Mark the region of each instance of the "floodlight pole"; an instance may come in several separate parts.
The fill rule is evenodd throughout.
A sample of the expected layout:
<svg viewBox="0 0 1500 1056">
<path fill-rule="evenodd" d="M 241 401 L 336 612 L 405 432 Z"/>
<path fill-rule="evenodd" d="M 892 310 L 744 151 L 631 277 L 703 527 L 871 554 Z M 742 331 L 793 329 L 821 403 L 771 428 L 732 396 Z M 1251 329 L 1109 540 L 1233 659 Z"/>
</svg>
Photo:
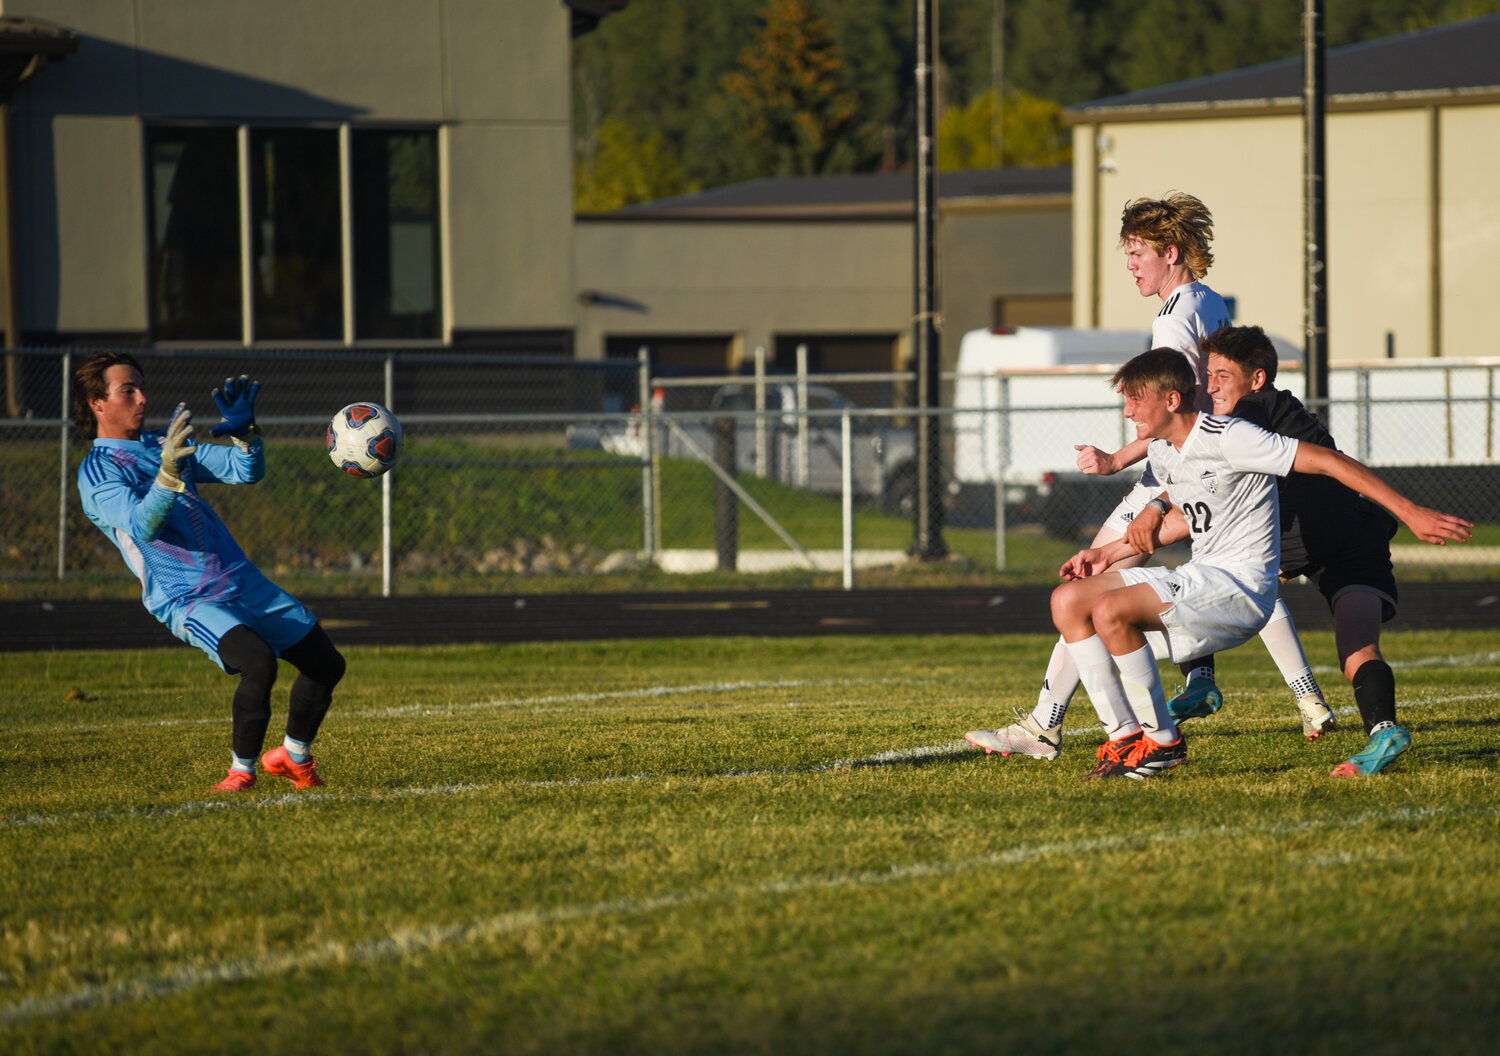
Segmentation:
<svg viewBox="0 0 1500 1056">
<path fill-rule="evenodd" d="M 1304 206 L 1306 399 L 1312 410 L 1326 417 L 1329 392 L 1327 330 L 1325 99 L 1325 41 L 1323 0 L 1304 0 Z"/>
<path fill-rule="evenodd" d="M 914 513 L 914 539 L 910 553 L 923 560 L 939 559 L 948 553 L 942 536 L 943 514 L 940 462 L 941 421 L 935 412 L 940 405 L 941 360 L 935 313 L 934 241 L 936 202 L 934 67 L 936 4 L 930 0 L 914 0 L 916 57 L 915 70 L 916 113 L 915 146 L 915 280 L 914 349 L 917 370 L 918 406 L 923 413 L 917 418 L 917 492 Z"/>
</svg>

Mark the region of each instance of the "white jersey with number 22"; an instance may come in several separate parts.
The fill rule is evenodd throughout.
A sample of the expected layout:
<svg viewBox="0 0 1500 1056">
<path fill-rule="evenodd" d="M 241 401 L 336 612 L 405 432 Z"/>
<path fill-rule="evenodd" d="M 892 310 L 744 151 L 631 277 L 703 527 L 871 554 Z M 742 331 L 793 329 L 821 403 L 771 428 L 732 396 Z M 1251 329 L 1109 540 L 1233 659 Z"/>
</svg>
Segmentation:
<svg viewBox="0 0 1500 1056">
<path fill-rule="evenodd" d="M 1166 440 L 1153 440 L 1149 449 L 1150 468 L 1167 490 L 1172 502 L 1182 510 L 1191 532 L 1192 562 L 1222 568 L 1247 581 L 1252 588 L 1275 590 L 1280 562 L 1280 521 L 1276 477 L 1290 472 L 1299 441 L 1265 431 L 1243 420 L 1199 413 L 1180 451 Z"/>
</svg>

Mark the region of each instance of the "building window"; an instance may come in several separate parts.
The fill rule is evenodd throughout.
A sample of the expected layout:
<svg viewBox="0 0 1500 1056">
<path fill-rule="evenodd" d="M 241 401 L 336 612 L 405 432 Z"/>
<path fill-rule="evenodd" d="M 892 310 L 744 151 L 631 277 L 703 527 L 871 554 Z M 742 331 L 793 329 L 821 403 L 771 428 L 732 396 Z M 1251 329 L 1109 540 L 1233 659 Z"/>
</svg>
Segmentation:
<svg viewBox="0 0 1500 1056">
<path fill-rule="evenodd" d="M 431 133 L 357 131 L 352 135 L 355 324 L 358 335 L 371 338 L 432 338 L 438 336 L 439 246 L 436 138 Z"/>
<path fill-rule="evenodd" d="M 437 136 L 434 130 L 400 130 L 154 126 L 147 129 L 151 216 L 151 317 L 153 337 L 158 340 L 339 341 L 441 338 Z"/>
<path fill-rule="evenodd" d="M 344 336 L 341 190 L 338 134 L 331 130 L 277 129 L 253 131 L 250 137 L 251 260 L 255 326 L 254 335 L 257 340 L 341 340 Z"/>
<path fill-rule="evenodd" d="M 147 131 L 147 153 L 151 191 L 149 202 L 151 289 L 150 317 L 153 334 L 160 339 L 239 340 L 243 331 L 237 136 L 234 128 L 152 128 Z"/>
</svg>

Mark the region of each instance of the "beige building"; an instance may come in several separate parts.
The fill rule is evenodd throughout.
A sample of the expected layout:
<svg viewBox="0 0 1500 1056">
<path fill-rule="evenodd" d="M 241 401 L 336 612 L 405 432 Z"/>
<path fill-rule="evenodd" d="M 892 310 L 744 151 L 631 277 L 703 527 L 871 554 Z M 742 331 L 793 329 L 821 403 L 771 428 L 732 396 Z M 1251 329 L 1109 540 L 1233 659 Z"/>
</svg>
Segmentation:
<svg viewBox="0 0 1500 1056">
<path fill-rule="evenodd" d="M 570 37 L 625 0 L 388 0 L 365 2 L 147 0 L 4 0 L 8 38 L 20 37 L 32 19 L 73 34 L 77 49 L 20 83 L 10 95 L 14 238 L 15 343 L 93 340 L 245 344 L 448 343 L 568 353 L 574 324 L 570 110 Z"/>
<path fill-rule="evenodd" d="M 1500 280 L 1500 61 L 1500 15 L 1328 51 L 1326 65 L 1326 188 L 1329 356 L 1334 361 L 1399 357 L 1494 355 L 1497 347 L 1487 324 L 1489 299 Z M 1255 322 L 1301 346 L 1304 342 L 1302 62 L 1299 58 L 1085 104 L 1067 111 L 1074 135 L 1074 325 L 1134 329 L 1149 317 L 1126 273 L 1117 242 L 1120 210 L 1128 200 L 1179 189 L 1201 196 L 1215 215 L 1215 263 L 1206 280 L 1235 304 L 1237 322 Z"/>
</svg>

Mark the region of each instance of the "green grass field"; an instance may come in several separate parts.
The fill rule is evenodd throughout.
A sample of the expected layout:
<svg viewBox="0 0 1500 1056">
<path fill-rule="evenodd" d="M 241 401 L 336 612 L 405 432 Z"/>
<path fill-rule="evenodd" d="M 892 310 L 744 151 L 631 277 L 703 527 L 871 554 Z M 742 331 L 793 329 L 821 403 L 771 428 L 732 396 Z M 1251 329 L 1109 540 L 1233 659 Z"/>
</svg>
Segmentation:
<svg viewBox="0 0 1500 1056">
<path fill-rule="evenodd" d="M 1226 710 L 1189 726 L 1190 763 L 1152 782 L 1082 780 L 1102 734 L 1080 696 L 1057 762 L 984 755 L 961 742 L 966 729 L 999 724 L 1032 700 L 1050 642 L 1043 636 L 751 639 L 348 650 L 350 669 L 317 747 L 328 788 L 294 795 L 277 778 L 234 800 L 206 793 L 227 765 L 230 682 L 194 651 L 0 654 L 0 1052 L 643 1053 L 1281 1052 L 1491 1052 L 1500 1022 L 1499 658 L 1493 634 L 1410 632 L 1387 636 L 1413 750 L 1381 779 L 1333 782 L 1327 771 L 1364 743 L 1348 686 L 1332 671 L 1318 669 L 1345 726 L 1312 745 L 1302 739 L 1290 697 L 1258 642 L 1219 658 Z M 1333 656 L 1327 633 L 1305 638 L 1315 662 Z"/>
</svg>

